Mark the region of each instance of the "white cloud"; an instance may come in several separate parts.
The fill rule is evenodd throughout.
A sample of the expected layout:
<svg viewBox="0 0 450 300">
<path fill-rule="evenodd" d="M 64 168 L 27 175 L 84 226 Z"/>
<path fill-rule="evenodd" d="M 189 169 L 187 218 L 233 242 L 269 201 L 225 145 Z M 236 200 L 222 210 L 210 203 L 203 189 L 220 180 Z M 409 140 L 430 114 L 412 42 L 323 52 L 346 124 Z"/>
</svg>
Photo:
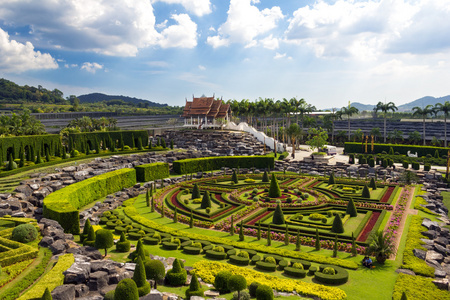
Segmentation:
<svg viewBox="0 0 450 300">
<path fill-rule="evenodd" d="M 102 65 L 97 63 L 85 62 L 81 67 L 82 70 L 86 70 L 87 72 L 95 74 L 97 70 L 101 70 L 105 67 Z"/>
<path fill-rule="evenodd" d="M 177 24 L 167 27 L 160 33 L 156 30 L 155 16 L 151 2 L 147 0 L 80 0 L 76 1 L 48 0 L 33 1 L 23 0 L 0 1 L 0 19 L 15 26 L 30 26 L 35 45 L 41 44 L 47 46 L 59 47 L 66 50 L 78 50 L 95 52 L 115 56 L 136 56 L 140 49 L 158 45 L 165 47 L 193 47 L 196 42 L 196 34 L 191 31 L 197 28 L 195 23 L 182 15 L 173 15 Z M 187 6 L 195 8 L 194 1 L 181 1 Z M 177 43 L 172 39 L 175 33 L 182 43 Z M 201 7 L 195 10 L 198 12 L 207 10 Z M 164 22 L 158 25 L 161 29 L 167 24 Z"/>
<path fill-rule="evenodd" d="M 423 74 L 429 72 L 429 67 L 425 65 L 418 65 L 406 64 L 398 59 L 394 59 L 387 62 L 381 64 L 369 70 L 369 74 L 383 76 L 387 76 L 385 75 L 392 76 L 402 76 L 416 74 Z"/>
<path fill-rule="evenodd" d="M 169 4 L 181 4 L 188 11 L 198 16 L 202 16 L 211 13 L 211 5 L 210 0 L 158 0 Z"/>
<path fill-rule="evenodd" d="M 158 24 L 156 24 L 156 28 L 161 29 L 163 29 L 167 27 L 168 20 L 164 20 L 164 21 Z"/>
<path fill-rule="evenodd" d="M 0 70 L 5 72 L 20 73 L 31 70 L 48 69 L 57 69 L 58 65 L 54 58 L 49 54 L 34 50 L 33 43 L 27 42 L 24 44 L 20 43 L 15 40 L 10 40 L 9 34 L 0 28 Z"/>
<path fill-rule="evenodd" d="M 162 48 L 176 47 L 185 48 L 194 48 L 197 44 L 197 24 L 191 20 L 187 14 L 181 14 L 177 15 L 172 15 L 171 18 L 175 20 L 179 25 L 172 25 L 165 29 L 161 33 L 161 37 L 158 43 Z"/>
<path fill-rule="evenodd" d="M 261 35 L 277 27 L 277 21 L 284 17 L 280 8 L 281 7 L 275 6 L 271 8 L 266 8 L 260 11 L 256 6 L 252 5 L 256 1 L 248 0 L 231 0 L 229 8 L 227 21 L 220 26 L 218 30 L 218 35 L 209 37 L 207 39 L 207 43 L 215 48 L 228 45 L 231 43 L 240 43 L 244 44 L 248 47 L 256 45 L 255 39 Z"/>
<path fill-rule="evenodd" d="M 294 12 L 285 35 L 285 41 L 310 47 L 318 57 L 354 57 L 364 60 L 375 60 L 381 55 L 388 53 L 422 53 L 428 51 L 436 53 L 450 48 L 450 35 L 446 34 L 450 31 L 450 1 L 442 0 L 429 0 L 417 1 L 399 0 L 337 1 L 331 4 L 321 0 L 310 6 L 304 6 Z"/>
<path fill-rule="evenodd" d="M 271 50 L 278 49 L 279 47 L 279 42 L 277 38 L 273 38 L 273 36 L 272 34 L 267 37 L 261 40 L 260 41 L 264 48 L 270 49 Z"/>
<path fill-rule="evenodd" d="M 202 65 L 199 65 L 198 68 L 202 71 L 206 70 L 206 67 Z"/>
</svg>

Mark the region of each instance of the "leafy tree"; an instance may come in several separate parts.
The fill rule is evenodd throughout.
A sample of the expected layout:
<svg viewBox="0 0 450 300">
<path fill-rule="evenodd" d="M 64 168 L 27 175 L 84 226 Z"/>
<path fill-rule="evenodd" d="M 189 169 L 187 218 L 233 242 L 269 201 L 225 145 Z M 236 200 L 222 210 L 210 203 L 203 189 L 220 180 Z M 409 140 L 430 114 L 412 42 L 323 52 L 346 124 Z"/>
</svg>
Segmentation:
<svg viewBox="0 0 450 300">
<path fill-rule="evenodd" d="M 447 147 L 447 119 L 450 114 L 450 102 L 448 101 L 447 100 L 444 104 L 438 103 L 435 106 L 435 110 L 441 112 L 443 112 L 444 116 L 444 147 Z"/>
<path fill-rule="evenodd" d="M 352 106 L 348 106 L 350 107 L 342 107 L 341 110 L 341 114 L 343 115 L 347 115 L 348 119 L 348 141 L 350 141 L 350 136 L 351 132 L 350 127 L 350 117 L 355 114 L 359 113 L 359 111 L 356 107 Z"/>
<path fill-rule="evenodd" d="M 311 150 L 323 148 L 323 147 L 326 143 L 328 136 L 327 132 L 320 127 L 318 128 L 309 128 L 308 133 L 309 133 L 308 137 L 309 141 L 306 141 L 306 144 L 310 146 Z"/>
<path fill-rule="evenodd" d="M 344 232 L 344 228 L 343 225 L 342 220 L 339 213 L 337 213 L 335 217 L 333 222 L 331 231 L 334 233 L 342 233 Z"/>
<path fill-rule="evenodd" d="M 272 223 L 278 225 L 286 224 L 285 223 L 284 215 L 280 204 L 281 203 L 278 203 L 274 212 L 273 217 Z"/>
<path fill-rule="evenodd" d="M 146 278 L 150 280 L 154 280 L 154 287 L 156 290 L 157 286 L 157 283 L 163 280 L 165 276 L 165 269 L 164 265 L 161 261 L 157 260 L 146 260 L 144 263 L 145 270 L 146 274 Z"/>
<path fill-rule="evenodd" d="M 104 229 L 98 229 L 96 233 L 95 244 L 95 248 L 100 249 L 105 249 L 105 256 L 107 256 L 107 249 L 112 247 L 114 244 L 114 240 L 111 231 Z"/>
<path fill-rule="evenodd" d="M 281 196 L 281 191 L 277 180 L 275 174 L 272 174 L 269 191 L 269 197 L 272 198 L 276 198 Z"/>
<path fill-rule="evenodd" d="M 238 300 L 240 299 L 240 292 L 245 289 L 246 289 L 247 285 L 247 283 L 245 277 L 241 275 L 233 275 L 229 277 L 228 282 L 228 286 L 229 290 L 238 292 Z"/>
<path fill-rule="evenodd" d="M 228 280 L 232 275 L 233 274 L 229 271 L 221 271 L 217 273 L 215 277 L 214 284 L 215 289 L 221 293 L 228 293 L 229 291 L 228 284 Z"/>
<path fill-rule="evenodd" d="M 390 111 L 394 112 L 398 109 L 393 102 L 384 103 L 380 101 L 381 102 L 378 102 L 375 108 L 374 107 L 375 113 L 381 110 L 384 114 L 384 143 L 386 143 L 386 123 L 387 113 Z"/>
<path fill-rule="evenodd" d="M 410 132 L 408 138 L 410 142 L 414 144 L 418 144 L 420 142 L 421 138 L 421 137 L 420 133 L 416 130 L 417 131 Z"/>
<path fill-rule="evenodd" d="M 427 105 L 425 108 L 415 107 L 412 108 L 413 112 L 413 116 L 421 116 L 423 119 L 423 145 L 426 145 L 425 125 L 425 119 L 430 115 L 434 113 L 434 109 L 432 105 Z"/>
<path fill-rule="evenodd" d="M 357 215 L 357 210 L 355 204 L 352 197 L 351 199 L 350 197 L 350 201 L 349 199 L 346 210 L 346 214 L 349 214 L 351 218 L 352 217 L 356 217 Z"/>
</svg>

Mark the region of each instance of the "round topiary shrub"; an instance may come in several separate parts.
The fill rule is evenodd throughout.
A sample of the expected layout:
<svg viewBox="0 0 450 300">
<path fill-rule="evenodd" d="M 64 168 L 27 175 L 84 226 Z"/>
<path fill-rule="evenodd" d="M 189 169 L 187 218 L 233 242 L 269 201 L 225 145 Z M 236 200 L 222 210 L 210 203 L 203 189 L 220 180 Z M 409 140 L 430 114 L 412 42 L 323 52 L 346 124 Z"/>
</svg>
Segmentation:
<svg viewBox="0 0 450 300">
<path fill-rule="evenodd" d="M 248 260 L 249 256 L 249 253 L 246 251 L 241 251 L 236 255 L 243 258 L 247 258 Z"/>
<path fill-rule="evenodd" d="M 114 295 L 114 300 L 137 300 L 139 299 L 139 295 L 137 286 L 135 282 L 131 279 L 130 278 L 126 278 L 126 279 L 121 280 L 117 286 Z"/>
<path fill-rule="evenodd" d="M 319 282 L 327 284 L 343 284 L 347 282 L 349 276 L 348 271 L 343 268 L 337 266 L 331 265 L 320 265 L 319 270 L 314 273 L 315 277 L 313 278 Z M 333 273 L 334 270 L 334 275 Z"/>
<path fill-rule="evenodd" d="M 12 232 L 12 240 L 23 243 L 27 243 L 33 241 L 37 238 L 38 234 L 37 230 L 33 225 L 29 224 L 22 224 L 15 227 Z"/>
<path fill-rule="evenodd" d="M 154 287 L 156 290 L 157 283 L 161 282 L 164 278 L 166 273 L 164 265 L 161 261 L 157 260 L 147 260 L 144 262 L 144 266 L 146 275 L 146 279 L 155 281 L 155 285 Z"/>
<path fill-rule="evenodd" d="M 292 268 L 299 269 L 303 270 L 304 268 L 302 264 L 300 263 L 294 263 L 292 266 Z"/>
<path fill-rule="evenodd" d="M 259 282 L 253 282 L 249 285 L 248 290 L 249 288 L 249 293 L 251 297 L 256 297 L 256 292 L 257 288 L 261 285 Z"/>
<path fill-rule="evenodd" d="M 121 233 L 121 236 L 119 242 L 116 243 L 116 251 L 119 252 L 126 252 L 130 251 L 131 244 L 130 241 L 126 240 L 124 233 Z"/>
<path fill-rule="evenodd" d="M 270 256 L 265 258 L 265 262 L 269 263 L 276 264 L 276 262 L 275 258 L 274 258 Z"/>
<path fill-rule="evenodd" d="M 322 221 L 322 223 L 326 224 L 328 220 L 326 219 L 328 218 L 324 218 L 320 221 Z"/>
<path fill-rule="evenodd" d="M 227 293 L 229 292 L 228 285 L 228 280 L 232 275 L 232 273 L 228 271 L 221 271 L 217 273 L 215 277 L 214 284 L 215 289 L 219 291 L 219 293 Z"/>
<path fill-rule="evenodd" d="M 104 300 L 114 300 L 115 290 L 110 290 L 112 291 L 107 292 L 104 297 Z"/>
<path fill-rule="evenodd" d="M 244 276 L 240 275 L 231 275 L 228 280 L 228 289 L 231 291 L 237 291 L 238 293 L 238 299 L 239 297 L 240 291 L 244 290 L 247 286 L 247 282 Z"/>
<path fill-rule="evenodd" d="M 182 268 L 178 259 L 175 259 L 173 263 L 173 268 L 167 272 L 166 277 L 167 280 L 169 284 L 173 286 L 177 286 L 184 285 L 186 281 L 187 277 L 187 273 L 185 269 Z"/>
<path fill-rule="evenodd" d="M 336 273 L 334 268 L 330 267 L 327 267 L 323 269 L 322 273 L 330 275 L 335 275 L 335 273 Z"/>
<path fill-rule="evenodd" d="M 256 299 L 259 300 L 273 300 L 274 296 L 274 294 L 272 288 L 266 285 L 260 285 L 256 290 Z"/>
<path fill-rule="evenodd" d="M 251 298 L 250 294 L 246 291 L 242 291 L 239 293 L 237 292 L 233 293 L 233 295 L 231 299 L 232 300 L 250 300 Z"/>
</svg>

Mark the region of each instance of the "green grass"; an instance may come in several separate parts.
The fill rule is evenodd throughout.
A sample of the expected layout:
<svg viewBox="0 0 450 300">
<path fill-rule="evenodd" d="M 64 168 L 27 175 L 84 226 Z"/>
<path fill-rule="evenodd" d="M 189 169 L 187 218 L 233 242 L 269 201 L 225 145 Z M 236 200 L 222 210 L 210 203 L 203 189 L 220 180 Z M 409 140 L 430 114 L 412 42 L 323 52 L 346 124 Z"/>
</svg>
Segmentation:
<svg viewBox="0 0 450 300">
<path fill-rule="evenodd" d="M 450 219 L 450 192 L 441 192 L 441 194 L 443 197 L 443 203 L 449 210 L 448 216 Z"/>
</svg>

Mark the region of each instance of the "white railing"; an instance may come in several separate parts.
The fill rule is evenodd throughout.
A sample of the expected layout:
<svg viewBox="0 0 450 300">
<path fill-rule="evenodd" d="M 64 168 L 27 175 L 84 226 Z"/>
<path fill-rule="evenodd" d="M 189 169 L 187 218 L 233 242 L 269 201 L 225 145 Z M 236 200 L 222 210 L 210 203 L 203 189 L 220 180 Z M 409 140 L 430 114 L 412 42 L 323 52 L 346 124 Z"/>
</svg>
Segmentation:
<svg viewBox="0 0 450 300">
<path fill-rule="evenodd" d="M 241 131 L 247 132 L 251 134 L 259 141 L 266 144 L 266 146 L 270 147 L 272 150 L 274 146 L 274 138 L 268 136 L 263 132 L 257 130 L 253 127 L 248 125 L 246 122 L 242 122 L 237 125 L 233 122 L 228 122 L 225 127 L 225 129 Z M 276 143 L 278 152 L 282 152 L 286 150 L 284 144 L 279 142 Z"/>
</svg>

